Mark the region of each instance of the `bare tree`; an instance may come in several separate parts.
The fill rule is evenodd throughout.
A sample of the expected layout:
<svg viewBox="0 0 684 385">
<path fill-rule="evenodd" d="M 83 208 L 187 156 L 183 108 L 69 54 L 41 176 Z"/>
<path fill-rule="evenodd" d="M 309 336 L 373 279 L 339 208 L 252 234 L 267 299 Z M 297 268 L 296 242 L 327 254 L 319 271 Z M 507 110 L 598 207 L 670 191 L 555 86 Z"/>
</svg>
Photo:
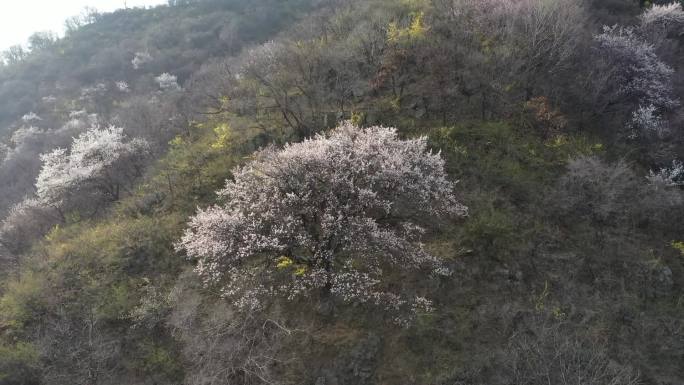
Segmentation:
<svg viewBox="0 0 684 385">
<path fill-rule="evenodd" d="M 179 283 L 170 295 L 171 304 L 173 308 L 168 318 L 168 324 L 183 344 L 183 352 L 186 359 L 190 364 L 187 369 L 186 381 L 191 385 L 219 385 L 234 383 L 248 385 L 267 384 L 272 385 L 289 383 L 284 371 L 296 365 L 297 358 L 287 346 L 302 337 L 302 331 L 287 327 L 277 314 L 272 312 L 237 312 L 221 299 L 210 301 L 189 283 L 194 280 L 186 276 L 180 278 Z"/>
<path fill-rule="evenodd" d="M 87 308 L 76 314 L 67 310 L 65 304 L 56 308 L 52 314 L 46 316 L 44 327 L 37 339 L 36 343 L 40 349 L 41 356 L 43 377 L 46 382 L 57 385 L 99 385 L 116 383 L 116 379 L 113 375 L 120 367 L 121 340 L 108 332 L 102 320 L 98 318 L 97 310 L 93 308 Z"/>
</svg>

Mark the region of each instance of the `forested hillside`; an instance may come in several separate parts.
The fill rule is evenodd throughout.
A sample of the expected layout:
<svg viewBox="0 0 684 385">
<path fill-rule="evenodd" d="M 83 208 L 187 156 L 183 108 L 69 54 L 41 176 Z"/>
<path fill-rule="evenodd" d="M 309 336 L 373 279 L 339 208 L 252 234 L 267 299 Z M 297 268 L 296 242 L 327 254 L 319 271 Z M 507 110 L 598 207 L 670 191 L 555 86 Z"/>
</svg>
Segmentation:
<svg viewBox="0 0 684 385">
<path fill-rule="evenodd" d="M 620 0 L 179 0 L 152 9 L 126 9 L 103 14 L 91 10 L 68 20 L 64 38 L 43 32 L 31 36 L 28 48 L 14 47 L 3 53 L 0 68 L 0 280 L 0 385 L 218 384 L 623 385 L 676 385 L 684 383 L 684 7 L 683 2 Z"/>
</svg>

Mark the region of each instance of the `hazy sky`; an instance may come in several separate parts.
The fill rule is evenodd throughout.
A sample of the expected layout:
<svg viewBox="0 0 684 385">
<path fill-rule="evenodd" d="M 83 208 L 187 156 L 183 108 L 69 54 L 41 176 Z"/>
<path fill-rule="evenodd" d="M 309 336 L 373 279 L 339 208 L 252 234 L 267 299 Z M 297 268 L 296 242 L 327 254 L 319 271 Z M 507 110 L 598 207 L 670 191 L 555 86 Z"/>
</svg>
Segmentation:
<svg viewBox="0 0 684 385">
<path fill-rule="evenodd" d="M 84 7 L 89 6 L 101 11 L 110 11 L 124 7 L 124 0 L 0 0 L 0 51 L 5 49 L 14 44 L 26 44 L 26 40 L 33 32 L 50 30 L 62 35 L 64 22 L 68 17 L 80 14 Z M 128 7 L 166 4 L 167 0 L 126 0 Z"/>
</svg>

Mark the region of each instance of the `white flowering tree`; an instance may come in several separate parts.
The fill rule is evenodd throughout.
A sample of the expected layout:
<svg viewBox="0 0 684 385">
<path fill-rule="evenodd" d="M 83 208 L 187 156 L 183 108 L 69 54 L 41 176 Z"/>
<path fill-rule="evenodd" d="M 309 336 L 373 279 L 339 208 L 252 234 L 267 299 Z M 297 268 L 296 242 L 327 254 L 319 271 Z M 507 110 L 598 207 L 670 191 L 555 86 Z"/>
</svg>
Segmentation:
<svg viewBox="0 0 684 385">
<path fill-rule="evenodd" d="M 674 26 L 684 25 L 684 13 L 680 4 L 674 3 L 667 5 L 654 5 L 642 13 L 639 25 L 627 27 L 620 26 L 604 27 L 603 32 L 594 37 L 600 53 L 606 64 L 606 87 L 601 92 L 607 96 L 606 106 L 625 105 L 633 111 L 631 121 L 626 125 L 632 130 L 631 137 L 639 131 L 633 129 L 661 134 L 668 130 L 666 119 L 662 118 L 663 114 L 679 106 L 679 100 L 673 90 L 673 69 L 658 57 L 656 44 L 662 42 L 665 34 Z"/>
<path fill-rule="evenodd" d="M 201 210 L 193 217 L 177 248 L 197 260 L 196 270 L 205 285 L 216 286 L 240 309 L 259 309 L 264 296 L 281 295 L 290 300 L 316 292 L 333 296 L 346 302 L 367 303 L 398 311 L 426 309 L 431 306 L 427 299 L 387 288 L 382 279 L 392 271 L 424 268 L 434 275 L 446 275 L 450 272 L 437 258 L 426 251 L 420 241 L 425 231 L 424 225 L 443 217 L 466 215 L 467 209 L 455 199 L 453 191 L 454 184 L 446 177 L 441 156 L 428 151 L 426 138 L 399 140 L 395 128 L 373 127 L 364 130 L 345 123 L 327 135 L 320 135 L 300 143 L 287 145 L 282 149 L 270 147 L 256 153 L 253 160 L 234 170 L 234 177 L 219 194 L 226 203 Z"/>
<path fill-rule="evenodd" d="M 672 166 L 659 169 L 658 171 L 651 170 L 647 178 L 651 183 L 656 184 L 661 184 L 667 186 L 684 186 L 684 163 L 678 160 L 672 160 Z"/>
<path fill-rule="evenodd" d="M 131 62 L 131 63 L 136 70 L 141 68 L 145 65 L 153 61 L 153 58 L 150 53 L 145 51 L 146 52 L 136 52 L 134 57 Z"/>
<path fill-rule="evenodd" d="M 632 138 L 638 137 L 640 133 L 649 133 L 661 137 L 668 131 L 668 125 L 667 121 L 658 115 L 656 107 L 652 105 L 647 106 L 639 106 L 632 114 L 632 118 L 627 127 L 633 130 L 631 134 L 630 134 Z"/>
<path fill-rule="evenodd" d="M 33 123 L 43 120 L 37 114 L 33 112 L 29 112 L 29 113 L 22 116 L 22 121 L 25 123 Z"/>
<path fill-rule="evenodd" d="M 684 24 L 684 11 L 681 3 L 674 1 L 668 4 L 654 4 L 649 8 L 640 16 L 641 22 L 644 25 L 679 25 Z"/>
<path fill-rule="evenodd" d="M 142 162 L 149 149 L 148 143 L 142 139 L 128 139 L 121 128 L 110 127 L 105 129 L 91 128 L 73 140 L 70 151 L 59 148 L 41 156 L 42 168 L 36 180 L 37 199 L 45 205 L 57 208 L 69 208 L 69 202 L 83 198 L 83 194 L 98 201 L 117 200 L 121 190 L 141 173 Z"/>
<path fill-rule="evenodd" d="M 615 26 L 611 27 L 604 27 L 604 32 L 594 37 L 600 49 L 614 69 L 615 91 L 616 95 L 629 99 L 635 100 L 644 106 L 653 105 L 658 108 L 670 108 L 677 105 L 678 101 L 673 94 L 671 77 L 673 73 L 673 69 L 658 58 L 653 45 L 643 40 L 633 28 Z"/>
<path fill-rule="evenodd" d="M 118 81 L 114 83 L 118 91 L 125 93 L 130 92 L 130 88 L 127 82 L 123 81 Z"/>
<path fill-rule="evenodd" d="M 163 73 L 156 77 L 155 76 L 155 80 L 158 84 L 161 90 L 166 91 L 176 91 L 181 89 L 177 81 L 177 77 L 168 73 Z"/>
<path fill-rule="evenodd" d="M 651 41 L 657 44 L 660 41 L 672 30 L 684 26 L 684 10 L 679 2 L 673 2 L 669 4 L 654 4 L 643 13 L 640 17 L 640 22 L 643 33 Z"/>
</svg>

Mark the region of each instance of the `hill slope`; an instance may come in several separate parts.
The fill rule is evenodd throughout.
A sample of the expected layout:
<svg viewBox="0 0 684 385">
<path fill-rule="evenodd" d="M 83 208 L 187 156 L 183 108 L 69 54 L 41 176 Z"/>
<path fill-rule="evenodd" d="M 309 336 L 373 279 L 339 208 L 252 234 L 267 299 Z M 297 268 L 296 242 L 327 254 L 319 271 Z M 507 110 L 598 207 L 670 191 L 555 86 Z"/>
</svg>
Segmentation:
<svg viewBox="0 0 684 385">
<path fill-rule="evenodd" d="M 5 158 L 0 169 L 4 221 L 0 230 L 3 266 L 0 306 L 0 384 L 555 384 L 677 384 L 684 381 L 684 280 L 684 230 L 682 116 L 684 12 L 679 5 L 570 0 L 396 1 L 204 1 L 84 17 L 63 40 L 48 39 L 28 53 L 9 55 L 0 72 L 0 122 L 3 128 Z M 349 301 L 315 289 L 304 296 L 271 296 L 257 309 L 245 310 L 218 286 L 200 280 L 201 258 L 187 258 L 179 242 L 197 210 L 230 204 L 218 191 L 245 176 L 240 166 L 261 158 L 253 152 L 331 132 L 345 120 L 358 127 L 395 126 L 401 139 L 425 137 L 430 148 L 440 155 L 458 201 L 468 207 L 468 217 L 417 219 L 426 225 L 422 246 L 452 273 L 439 276 L 382 265 L 379 286 L 401 294 L 428 298 L 432 305 L 408 317 L 365 301 Z M 290 249 L 291 254 L 265 254 L 263 261 L 295 278 L 312 272 Z"/>
</svg>

